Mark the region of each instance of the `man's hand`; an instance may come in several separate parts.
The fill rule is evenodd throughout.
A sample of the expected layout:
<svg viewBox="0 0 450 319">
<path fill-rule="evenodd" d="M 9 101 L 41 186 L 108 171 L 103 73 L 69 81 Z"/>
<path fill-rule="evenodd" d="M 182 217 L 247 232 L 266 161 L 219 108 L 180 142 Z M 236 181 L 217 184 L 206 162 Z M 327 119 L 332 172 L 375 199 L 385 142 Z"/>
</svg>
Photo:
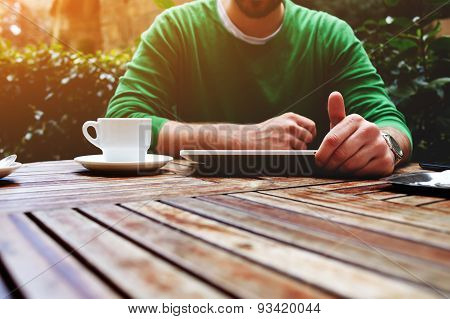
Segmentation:
<svg viewBox="0 0 450 319">
<path fill-rule="evenodd" d="M 316 136 L 316 125 L 312 120 L 294 113 L 287 113 L 268 120 L 254 126 L 250 131 L 244 143 L 246 149 L 259 149 L 282 150 L 303 150 L 307 149 L 307 145 L 313 141 Z"/>
<path fill-rule="evenodd" d="M 174 156 L 178 156 L 181 149 L 233 149 L 272 150 L 303 150 L 307 148 L 307 144 L 311 143 L 316 135 L 316 125 L 312 120 L 293 113 L 288 113 L 257 124 L 242 125 L 222 123 L 218 124 L 197 124 L 183 123 L 172 121 L 167 122 L 162 128 L 159 134 L 157 146 L 157 152 Z"/>
<path fill-rule="evenodd" d="M 393 173 L 395 166 L 395 157 L 383 137 L 380 128 L 358 115 L 354 114 L 346 116 L 344 100 L 340 93 L 335 92 L 330 95 L 328 105 L 328 110 L 330 121 L 330 131 L 326 136 L 319 149 L 316 155 L 316 164 L 326 170 L 359 176 L 386 176 Z"/>
</svg>

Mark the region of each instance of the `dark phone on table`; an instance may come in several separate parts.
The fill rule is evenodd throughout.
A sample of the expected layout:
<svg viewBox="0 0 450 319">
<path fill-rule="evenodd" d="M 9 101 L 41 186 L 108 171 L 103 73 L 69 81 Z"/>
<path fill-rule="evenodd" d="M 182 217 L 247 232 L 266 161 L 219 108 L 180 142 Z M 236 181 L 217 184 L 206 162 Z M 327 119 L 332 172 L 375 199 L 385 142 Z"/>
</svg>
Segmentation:
<svg viewBox="0 0 450 319">
<path fill-rule="evenodd" d="M 439 172 L 443 171 L 450 170 L 450 162 L 422 162 L 424 163 L 419 163 L 421 168 L 426 170 L 430 170 Z"/>
</svg>

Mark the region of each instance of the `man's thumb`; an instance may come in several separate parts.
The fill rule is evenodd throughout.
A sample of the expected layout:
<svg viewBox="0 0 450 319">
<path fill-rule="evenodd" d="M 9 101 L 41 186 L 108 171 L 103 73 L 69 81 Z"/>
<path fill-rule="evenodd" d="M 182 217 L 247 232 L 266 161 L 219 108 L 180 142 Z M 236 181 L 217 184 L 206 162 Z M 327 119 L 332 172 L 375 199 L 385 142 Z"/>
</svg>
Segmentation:
<svg viewBox="0 0 450 319">
<path fill-rule="evenodd" d="M 344 100 L 343 96 L 338 92 L 334 92 L 329 96 L 328 105 L 328 111 L 330 122 L 330 129 L 334 128 L 340 122 L 345 119 L 346 115 Z"/>
</svg>

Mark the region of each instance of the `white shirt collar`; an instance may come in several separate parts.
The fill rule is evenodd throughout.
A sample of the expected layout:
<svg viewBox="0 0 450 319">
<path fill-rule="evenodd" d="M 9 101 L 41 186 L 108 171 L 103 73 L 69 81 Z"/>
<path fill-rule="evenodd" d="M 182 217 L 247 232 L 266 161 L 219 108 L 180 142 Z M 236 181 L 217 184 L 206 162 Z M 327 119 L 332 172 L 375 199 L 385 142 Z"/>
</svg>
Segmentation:
<svg viewBox="0 0 450 319">
<path fill-rule="evenodd" d="M 244 34 L 231 20 L 227 14 L 225 9 L 221 1 L 222 0 L 217 0 L 217 4 L 218 12 L 220 18 L 225 28 L 233 35 L 237 38 L 241 40 L 250 44 L 257 45 L 263 45 L 276 36 L 282 28 L 283 22 L 280 26 L 274 33 L 266 37 L 262 38 L 255 37 Z"/>
</svg>

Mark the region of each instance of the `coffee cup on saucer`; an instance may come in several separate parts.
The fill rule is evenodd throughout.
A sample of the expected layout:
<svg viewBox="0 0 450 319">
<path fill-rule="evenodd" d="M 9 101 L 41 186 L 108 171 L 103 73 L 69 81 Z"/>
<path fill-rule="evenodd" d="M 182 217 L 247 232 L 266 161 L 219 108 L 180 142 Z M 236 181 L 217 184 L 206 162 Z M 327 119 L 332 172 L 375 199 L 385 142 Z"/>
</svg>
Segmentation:
<svg viewBox="0 0 450 319">
<path fill-rule="evenodd" d="M 95 146 L 102 150 L 104 160 L 108 162 L 145 162 L 147 153 L 151 144 L 151 132 L 152 122 L 150 118 L 100 118 L 96 121 L 87 121 L 82 128 L 83 134 L 87 140 Z M 96 138 L 92 137 L 88 131 L 90 127 L 94 128 L 96 133 Z"/>
</svg>

